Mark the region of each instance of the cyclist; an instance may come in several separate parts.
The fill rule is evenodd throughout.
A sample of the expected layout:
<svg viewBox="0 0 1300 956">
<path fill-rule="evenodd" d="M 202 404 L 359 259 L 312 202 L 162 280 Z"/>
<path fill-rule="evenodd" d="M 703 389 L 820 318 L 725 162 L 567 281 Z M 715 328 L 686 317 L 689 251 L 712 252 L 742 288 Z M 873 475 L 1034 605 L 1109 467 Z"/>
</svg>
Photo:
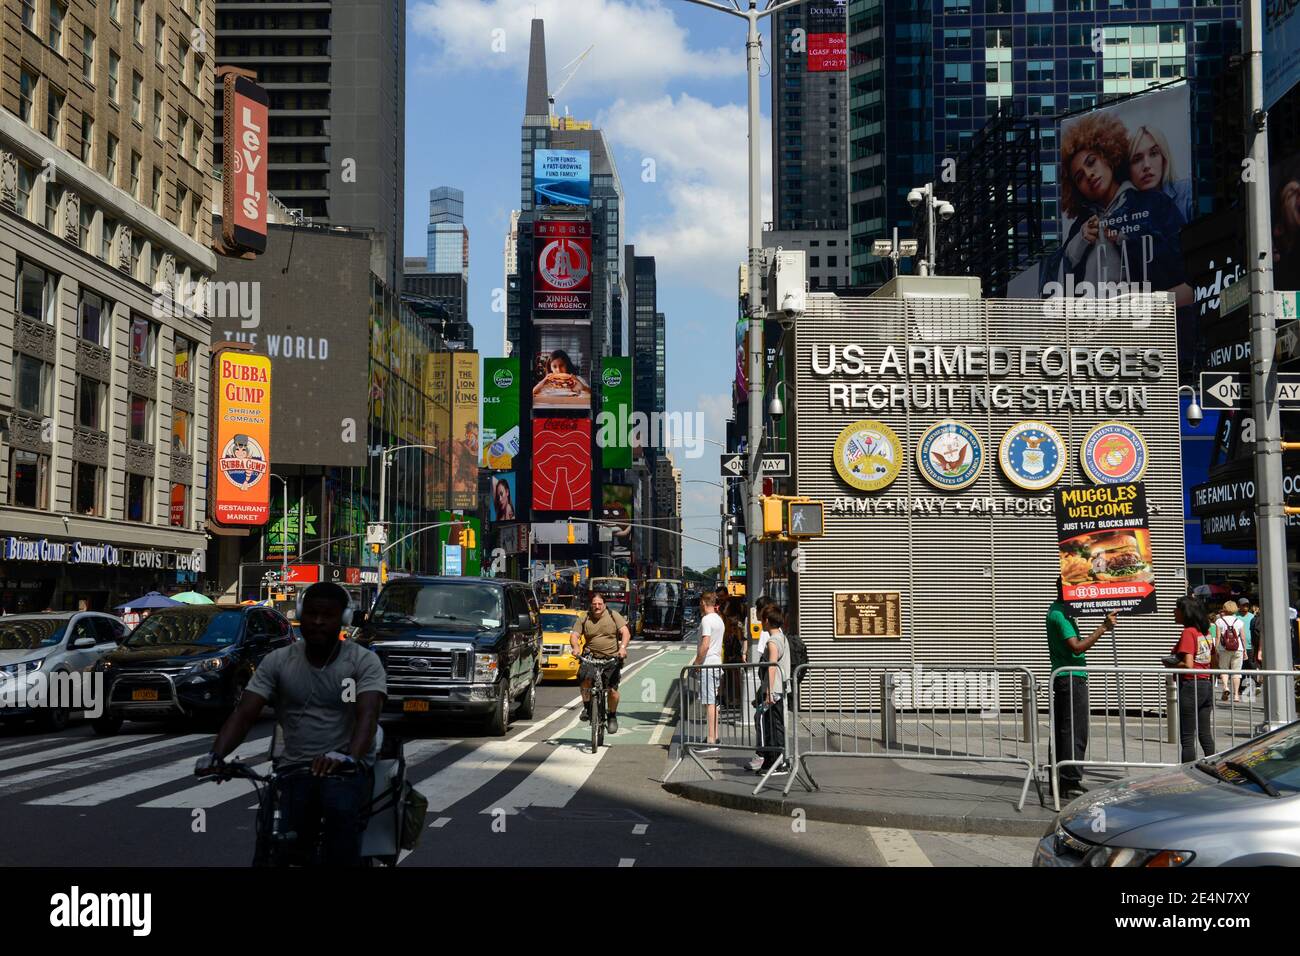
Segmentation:
<svg viewBox="0 0 1300 956">
<path fill-rule="evenodd" d="M 585 653 L 595 658 L 604 659 L 601 664 L 590 664 L 584 660 L 580 665 L 579 680 L 583 703 L 581 721 L 590 721 L 592 708 L 591 691 L 595 667 L 605 667 L 605 685 L 608 689 L 606 728 L 611 735 L 618 732 L 616 713 L 619 700 L 618 688 L 623 662 L 626 658 L 631 635 L 625 618 L 615 611 L 607 609 L 603 595 L 593 594 L 587 616 L 575 626 L 571 634 L 571 646 L 574 657 L 581 657 L 581 639 L 585 638 Z"/>
<path fill-rule="evenodd" d="M 310 766 L 310 774 L 284 777 L 279 783 L 280 831 L 297 833 L 300 854 L 315 846 L 323 817 L 322 863 L 327 866 L 359 866 L 365 809 L 371 798 L 374 762 L 378 752 L 377 727 L 386 689 L 385 670 L 376 656 L 353 641 L 338 641 L 342 618 L 349 601 L 345 590 L 332 582 L 318 582 L 305 591 L 300 625 L 303 639 L 266 655 L 248 684 L 236 708 L 217 735 L 211 752 L 196 763 L 196 775 L 219 773 L 223 759 L 242 743 L 268 702 L 274 705 L 285 745 L 280 764 Z"/>
</svg>

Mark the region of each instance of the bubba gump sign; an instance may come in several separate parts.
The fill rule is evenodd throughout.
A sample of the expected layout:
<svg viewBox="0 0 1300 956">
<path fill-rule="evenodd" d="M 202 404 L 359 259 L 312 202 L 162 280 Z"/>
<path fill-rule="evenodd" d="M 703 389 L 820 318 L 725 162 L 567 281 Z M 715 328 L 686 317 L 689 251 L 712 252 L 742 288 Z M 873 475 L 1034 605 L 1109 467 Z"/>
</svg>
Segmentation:
<svg viewBox="0 0 1300 956">
<path fill-rule="evenodd" d="M 216 356 L 215 430 L 213 480 L 213 519 L 222 525 L 257 526 L 265 524 L 269 518 L 270 479 L 271 362 L 269 357 L 242 351 L 222 350 Z"/>
</svg>

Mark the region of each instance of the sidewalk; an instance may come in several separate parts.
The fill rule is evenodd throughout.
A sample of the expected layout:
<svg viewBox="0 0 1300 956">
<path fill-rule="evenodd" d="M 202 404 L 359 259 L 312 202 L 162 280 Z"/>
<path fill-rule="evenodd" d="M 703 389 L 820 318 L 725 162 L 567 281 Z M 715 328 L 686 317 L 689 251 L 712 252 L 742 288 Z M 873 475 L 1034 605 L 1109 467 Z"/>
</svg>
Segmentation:
<svg viewBox="0 0 1300 956">
<path fill-rule="evenodd" d="M 895 746 L 889 756 L 847 756 L 881 751 L 878 719 L 872 715 L 801 715 L 800 749 L 833 750 L 846 756 L 812 756 L 806 760 L 819 789 L 810 789 L 797 777 L 787 798 L 781 792 L 788 777 L 774 777 L 757 796 L 752 791 L 761 778 L 745 768 L 754 752 L 727 748 L 697 758 L 714 777 L 712 781 L 689 754 L 682 754 L 679 728 L 669 749 L 664 789 L 688 799 L 727 808 L 788 816 L 801 809 L 810 820 L 883 827 L 1012 836 L 1041 836 L 1054 821 L 1049 778 L 1039 780 L 1042 798 L 1032 781 L 1022 812 L 1016 809 L 1027 770 L 1024 764 L 912 759 L 897 751 L 944 752 L 943 742 L 929 721 L 903 722 L 896 728 Z M 1164 717 L 1128 715 L 1121 736 L 1118 715 L 1093 714 L 1089 755 L 1097 759 L 1120 759 L 1127 741 L 1129 759 L 1150 762 L 1179 762 L 1179 744 L 1169 740 L 1169 728 Z M 1251 737 L 1250 720 L 1241 712 L 1230 722 L 1228 710 L 1216 708 L 1216 739 L 1221 750 Z M 1126 776 L 1153 773 L 1151 768 L 1087 767 L 1083 783 L 1091 790 Z M 1005 717 L 990 722 L 989 740 L 1006 739 L 1006 752 L 1029 752 L 1027 742 L 1014 747 L 1016 734 Z M 1042 714 L 1038 731 L 1041 764 L 1048 760 L 1048 723 Z M 702 728 L 688 729 L 693 748 L 702 737 Z"/>
</svg>

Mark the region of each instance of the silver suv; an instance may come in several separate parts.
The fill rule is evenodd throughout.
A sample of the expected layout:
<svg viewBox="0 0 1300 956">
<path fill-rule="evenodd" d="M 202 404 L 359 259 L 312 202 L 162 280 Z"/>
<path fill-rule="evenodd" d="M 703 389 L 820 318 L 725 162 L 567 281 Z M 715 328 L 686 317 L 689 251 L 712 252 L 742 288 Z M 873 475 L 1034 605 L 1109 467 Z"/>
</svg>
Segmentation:
<svg viewBox="0 0 1300 956">
<path fill-rule="evenodd" d="M 48 675 L 89 672 L 101 657 L 113 649 L 129 632 L 129 628 L 116 617 L 99 612 L 53 613 L 0 616 L 0 720 L 21 720 L 35 718 L 45 730 L 62 730 L 72 714 L 72 707 L 45 707 L 32 689 L 38 685 L 48 686 Z"/>
</svg>

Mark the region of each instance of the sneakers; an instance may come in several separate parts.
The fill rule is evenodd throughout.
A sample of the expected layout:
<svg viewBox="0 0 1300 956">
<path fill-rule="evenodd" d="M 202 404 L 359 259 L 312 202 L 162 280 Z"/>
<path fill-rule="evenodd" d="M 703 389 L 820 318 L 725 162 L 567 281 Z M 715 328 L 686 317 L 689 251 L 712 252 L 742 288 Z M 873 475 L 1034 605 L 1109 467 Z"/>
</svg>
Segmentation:
<svg viewBox="0 0 1300 956">
<path fill-rule="evenodd" d="M 781 776 L 788 775 L 791 769 L 791 765 L 789 761 L 783 761 L 774 771 L 773 769 L 771 776 Z"/>
<path fill-rule="evenodd" d="M 764 768 L 764 762 L 762 757 L 757 756 L 746 765 L 749 771 L 757 773 L 762 772 Z"/>
<path fill-rule="evenodd" d="M 718 752 L 719 749 L 715 742 L 706 742 L 704 746 L 693 748 L 693 752 L 697 754 L 710 754 Z"/>
<path fill-rule="evenodd" d="M 580 721 L 587 722 L 591 721 L 591 703 L 589 701 L 583 705 L 579 718 Z"/>
<path fill-rule="evenodd" d="M 611 713 L 607 715 L 606 724 L 607 733 L 613 734 L 617 734 L 618 730 L 618 723 L 616 714 Z"/>
</svg>

